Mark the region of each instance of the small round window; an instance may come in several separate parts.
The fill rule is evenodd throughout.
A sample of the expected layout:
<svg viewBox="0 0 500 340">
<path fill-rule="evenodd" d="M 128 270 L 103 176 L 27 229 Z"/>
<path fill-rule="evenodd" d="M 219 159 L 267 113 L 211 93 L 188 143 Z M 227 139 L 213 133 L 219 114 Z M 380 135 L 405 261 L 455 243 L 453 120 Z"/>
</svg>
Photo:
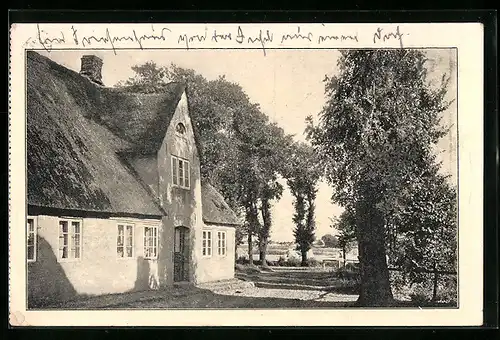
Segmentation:
<svg viewBox="0 0 500 340">
<path fill-rule="evenodd" d="M 180 134 L 184 134 L 186 132 L 186 128 L 185 128 L 184 124 L 180 123 L 178 123 L 176 127 L 176 132 Z"/>
</svg>

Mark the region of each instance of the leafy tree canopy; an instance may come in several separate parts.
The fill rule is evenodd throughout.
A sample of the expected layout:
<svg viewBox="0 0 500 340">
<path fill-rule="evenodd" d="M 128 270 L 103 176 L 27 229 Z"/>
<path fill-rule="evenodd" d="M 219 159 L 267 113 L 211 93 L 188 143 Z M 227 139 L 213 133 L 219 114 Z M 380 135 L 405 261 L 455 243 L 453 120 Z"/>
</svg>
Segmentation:
<svg viewBox="0 0 500 340">
<path fill-rule="evenodd" d="M 359 248 L 361 271 L 361 288 L 359 300 L 360 304 L 385 305 L 392 299 L 386 260 L 386 245 L 391 223 L 399 225 L 405 224 L 417 234 L 422 235 L 430 220 L 422 221 L 425 214 L 417 213 L 418 209 L 429 209 L 431 204 L 437 210 L 447 209 L 445 216 L 453 215 L 451 205 L 445 204 L 452 198 L 443 187 L 433 193 L 440 197 L 431 197 L 426 192 L 444 185 L 436 171 L 440 166 L 434 155 L 434 146 L 448 131 L 440 122 L 440 114 L 451 105 L 445 99 L 449 78 L 444 74 L 439 86 L 431 86 L 427 79 L 426 56 L 424 52 L 417 50 L 354 50 L 342 51 L 338 63 L 339 75 L 325 78 L 325 91 L 327 102 L 320 114 L 319 124 L 315 126 L 310 118 L 307 131 L 309 139 L 323 164 L 326 178 L 333 188 L 333 201 L 352 212 Z M 413 257 L 411 261 L 419 261 L 417 254 L 428 248 L 417 246 L 414 250 L 408 243 L 405 254 Z M 431 236 L 424 236 L 426 244 L 431 242 Z M 433 221 L 439 217 L 433 214 L 429 218 Z M 440 229 L 447 223 L 439 221 Z"/>
</svg>

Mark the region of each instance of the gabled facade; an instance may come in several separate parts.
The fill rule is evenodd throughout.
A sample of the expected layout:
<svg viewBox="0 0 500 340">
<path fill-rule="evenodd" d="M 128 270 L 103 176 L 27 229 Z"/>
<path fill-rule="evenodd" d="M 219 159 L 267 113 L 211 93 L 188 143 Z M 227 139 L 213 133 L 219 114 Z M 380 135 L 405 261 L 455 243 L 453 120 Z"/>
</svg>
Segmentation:
<svg viewBox="0 0 500 340">
<path fill-rule="evenodd" d="M 100 71 L 103 62 L 93 56 L 83 56 L 81 74 L 69 70 L 34 52 L 27 52 L 27 89 L 28 218 L 27 224 L 28 305 L 39 306 L 83 295 L 107 294 L 172 286 L 176 282 L 190 282 L 194 284 L 210 281 L 229 279 L 234 276 L 234 228 L 240 221 L 214 187 L 201 181 L 197 139 L 191 122 L 185 85 L 178 83 L 169 84 L 162 94 L 143 94 L 127 93 L 103 86 Z"/>
</svg>

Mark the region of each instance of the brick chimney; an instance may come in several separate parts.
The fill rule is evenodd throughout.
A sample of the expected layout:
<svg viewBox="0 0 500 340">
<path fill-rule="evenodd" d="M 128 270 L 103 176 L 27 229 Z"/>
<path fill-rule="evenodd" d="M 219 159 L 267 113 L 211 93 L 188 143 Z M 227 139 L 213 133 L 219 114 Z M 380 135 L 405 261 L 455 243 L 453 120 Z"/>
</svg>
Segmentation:
<svg viewBox="0 0 500 340">
<path fill-rule="evenodd" d="M 95 83 L 101 85 L 103 85 L 101 72 L 103 63 L 102 59 L 94 55 L 84 55 L 81 59 L 81 67 L 80 74 L 85 76 Z"/>
</svg>

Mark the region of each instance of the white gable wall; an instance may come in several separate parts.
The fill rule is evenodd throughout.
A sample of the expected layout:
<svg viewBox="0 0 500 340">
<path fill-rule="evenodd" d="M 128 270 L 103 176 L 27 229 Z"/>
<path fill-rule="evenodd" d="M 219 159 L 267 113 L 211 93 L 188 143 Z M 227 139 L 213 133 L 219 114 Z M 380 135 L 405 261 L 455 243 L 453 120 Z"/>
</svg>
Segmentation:
<svg viewBox="0 0 500 340">
<path fill-rule="evenodd" d="M 197 243 L 200 237 L 202 222 L 200 160 L 196 146 L 193 128 L 188 109 L 187 93 L 183 93 L 173 116 L 161 147 L 158 153 L 158 163 L 159 185 L 160 203 L 168 214 L 164 219 L 161 242 L 164 250 L 160 255 L 161 256 L 159 271 L 161 283 L 171 284 L 173 280 L 173 249 L 174 227 L 183 226 L 189 228 L 189 250 L 200 248 Z M 190 189 L 173 187 L 172 170 L 172 155 L 179 157 L 188 161 L 190 165 Z M 191 251 L 190 266 L 190 281 L 196 281 L 196 251 Z M 186 131 L 182 136 L 176 132 L 176 126 L 180 123 L 184 124 Z"/>
</svg>

